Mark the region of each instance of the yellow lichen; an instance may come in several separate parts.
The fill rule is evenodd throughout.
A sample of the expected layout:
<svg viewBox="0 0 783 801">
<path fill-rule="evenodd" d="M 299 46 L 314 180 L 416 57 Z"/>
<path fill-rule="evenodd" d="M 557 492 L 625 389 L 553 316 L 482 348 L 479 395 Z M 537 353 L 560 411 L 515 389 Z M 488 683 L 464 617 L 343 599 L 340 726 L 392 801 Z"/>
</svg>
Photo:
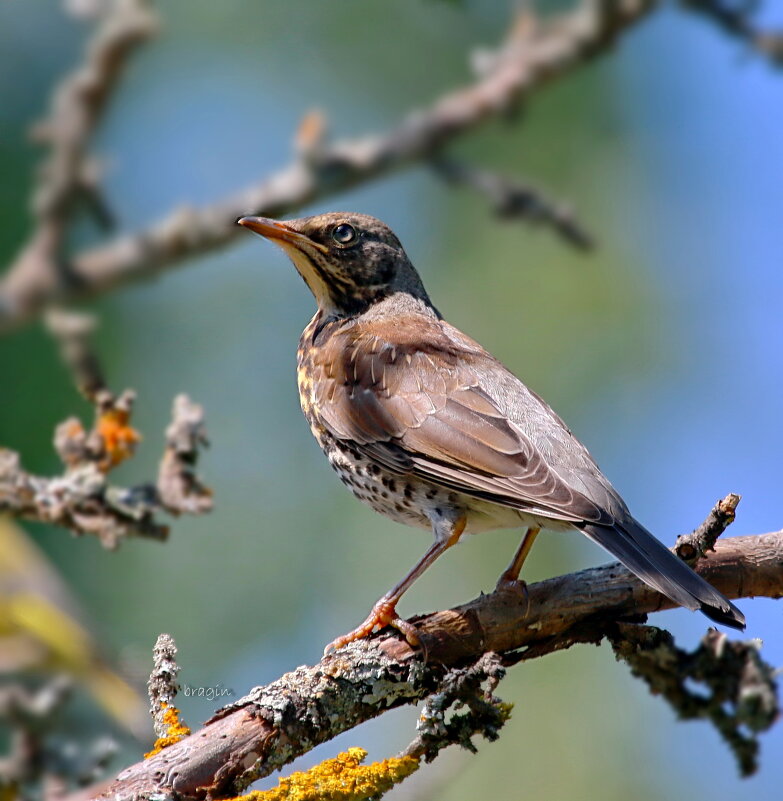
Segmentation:
<svg viewBox="0 0 783 801">
<path fill-rule="evenodd" d="M 384 794 L 418 769 L 419 759 L 411 756 L 387 759 L 364 766 L 360 765 L 367 756 L 366 750 L 354 747 L 332 759 L 328 759 L 304 772 L 297 772 L 280 780 L 276 788 L 265 791 L 254 791 L 231 801 L 324 801 L 362 801 Z"/>
<path fill-rule="evenodd" d="M 191 734 L 191 730 L 179 717 L 179 710 L 174 706 L 169 706 L 162 701 L 161 706 L 164 710 L 163 717 L 163 722 L 166 726 L 166 734 L 156 740 L 152 750 L 144 755 L 145 760 L 159 753 L 165 748 L 181 740 L 185 737 Z"/>
<path fill-rule="evenodd" d="M 101 465 L 102 469 L 109 469 L 116 466 L 133 454 L 136 443 L 140 441 L 141 437 L 129 424 L 129 412 L 123 409 L 111 409 L 102 413 L 98 419 L 96 425 L 97 431 L 103 441 L 107 457 Z"/>
<path fill-rule="evenodd" d="M 0 784 L 0 801 L 16 801 L 19 797 L 18 786 L 16 782 L 11 781 L 11 782 Z"/>
</svg>

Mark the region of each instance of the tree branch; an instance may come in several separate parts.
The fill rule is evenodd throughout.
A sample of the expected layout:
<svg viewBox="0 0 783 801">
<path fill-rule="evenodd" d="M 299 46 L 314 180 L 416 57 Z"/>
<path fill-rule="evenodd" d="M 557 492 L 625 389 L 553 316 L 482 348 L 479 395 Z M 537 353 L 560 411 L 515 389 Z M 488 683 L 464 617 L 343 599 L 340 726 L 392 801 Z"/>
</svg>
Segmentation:
<svg viewBox="0 0 783 801">
<path fill-rule="evenodd" d="M 201 483 L 195 472 L 200 449 L 207 444 L 203 409 L 183 394 L 175 398 L 157 481 L 128 489 L 112 486 L 108 478 L 109 471 L 133 454 L 140 437 L 130 424 L 135 395 L 130 389 L 117 396 L 106 386 L 98 360 L 90 346 L 89 338 L 95 324 L 88 316 L 59 312 L 48 315 L 49 329 L 59 342 L 64 360 L 71 369 L 78 389 L 94 407 L 95 421 L 89 432 L 76 417 L 70 417 L 56 428 L 54 446 L 65 467 L 64 474 L 53 477 L 43 477 L 31 474 L 22 468 L 19 454 L 0 446 L 0 511 L 17 517 L 61 525 L 78 534 L 95 534 L 106 548 L 116 548 L 122 539 L 132 535 L 165 540 L 169 527 L 156 521 L 156 515 L 204 514 L 212 509 L 211 490 Z"/>
<path fill-rule="evenodd" d="M 617 563 L 532 584 L 526 592 L 502 591 L 480 597 L 460 607 L 414 618 L 423 646 L 416 650 L 388 629 L 327 656 L 313 667 L 301 667 L 220 711 L 205 727 L 155 756 L 124 770 L 109 788 L 93 797 L 113 800 L 146 797 L 155 792 L 174 792 L 182 799 L 235 796 L 251 782 L 274 771 L 318 745 L 394 707 L 416 703 L 438 690 L 449 669 L 475 663 L 486 651 L 500 653 L 507 664 L 538 657 L 584 642 L 597 643 L 610 634 L 617 638 L 618 621 L 672 607 L 672 602 L 648 587 Z M 783 596 L 783 531 L 764 535 L 740 537 L 718 542 L 715 551 L 697 564 L 697 571 L 730 598 L 761 596 L 776 598 Z"/>
<path fill-rule="evenodd" d="M 739 40 L 764 57 L 776 68 L 783 68 L 783 31 L 763 31 L 756 27 L 750 18 L 759 4 L 753 0 L 680 0 L 682 6 L 710 21 L 727 34 Z"/>
<path fill-rule="evenodd" d="M 708 551 L 714 551 L 715 543 L 729 525 L 734 521 L 736 512 L 741 496 L 734 494 L 730 494 L 717 502 L 703 523 L 690 534 L 679 536 L 675 544 L 674 551 L 681 558 L 690 564 L 702 557 L 706 556 Z"/>
<path fill-rule="evenodd" d="M 760 641 L 729 641 L 725 634 L 714 629 L 709 630 L 696 650 L 690 653 L 676 647 L 670 632 L 651 627 L 618 622 L 616 632 L 607 634 L 617 657 L 630 665 L 633 674 L 647 683 L 652 693 L 663 697 L 674 709 L 680 719 L 707 719 L 711 721 L 735 755 L 742 777 L 749 776 L 757 770 L 759 746 L 756 735 L 771 727 L 780 713 L 773 669 L 760 658 Z M 697 692 L 688 687 L 695 683 L 702 685 Z"/>
<path fill-rule="evenodd" d="M 53 302 L 102 293 L 129 281 L 148 278 L 187 259 L 229 244 L 238 236 L 236 218 L 251 213 L 277 217 L 292 213 L 305 205 L 433 156 L 447 145 L 491 119 L 510 114 L 533 91 L 610 49 L 619 35 L 644 17 L 656 4 L 656 0 L 585 0 L 576 10 L 553 19 L 538 21 L 529 11 L 518 15 L 507 41 L 495 52 L 481 54 L 475 65 L 479 74 L 474 83 L 442 96 L 425 109 L 414 112 L 387 133 L 297 149 L 296 159 L 263 181 L 219 203 L 199 209 L 177 209 L 150 228 L 76 255 L 68 262 L 69 284 L 48 281 L 34 261 L 23 257 L 14 264 L 0 286 L 0 330 L 9 330 Z"/>
<path fill-rule="evenodd" d="M 539 22 L 530 11 L 518 14 L 507 41 L 496 52 L 480 52 L 473 61 L 479 76 L 473 84 L 437 99 L 429 108 L 412 113 L 389 133 L 304 148 L 298 146 L 295 161 L 259 183 L 219 203 L 199 209 L 178 209 L 147 229 L 68 258 L 62 253 L 66 228 L 75 200 L 87 200 L 92 210 L 104 208 L 97 198 L 96 171 L 87 157 L 86 146 L 131 51 L 156 32 L 157 21 L 144 0 L 115 0 L 106 4 L 105 17 L 86 51 L 84 64 L 64 80 L 55 93 L 49 120 L 38 127 L 36 136 L 51 145 L 51 154 L 43 168 L 33 207 L 36 229 L 0 284 L 0 331 L 12 329 L 53 302 L 102 293 L 127 282 L 150 277 L 187 259 L 229 244 L 237 235 L 235 219 L 250 212 L 275 217 L 296 212 L 302 206 L 440 153 L 448 144 L 492 118 L 507 115 L 538 88 L 612 48 L 618 36 L 661 5 L 660 0 L 585 0 L 572 12 Z M 716 22 L 725 31 L 744 40 L 778 64 L 783 63 L 783 35 L 757 31 L 748 20 L 753 5 L 737 8 L 716 0 L 681 0 L 681 5 Z"/>
<path fill-rule="evenodd" d="M 168 526 L 155 520 L 158 513 L 178 515 L 182 513 L 199 514 L 211 510 L 211 492 L 198 481 L 193 471 L 200 439 L 188 440 L 188 451 L 180 448 L 181 436 L 191 437 L 195 421 L 201 429 L 203 410 L 183 394 L 174 400 L 172 422 L 169 428 L 157 484 L 143 484 L 128 489 L 109 484 L 106 458 L 107 428 L 116 428 L 113 418 L 119 415 L 124 419 L 129 415 L 133 394 L 125 393 L 116 399 L 104 395 L 96 426 L 88 433 L 77 418 L 69 418 L 56 429 L 55 446 L 67 469 L 61 476 L 45 477 L 32 474 L 22 469 L 19 454 L 0 447 L 0 512 L 24 519 L 64 526 L 76 534 L 93 534 L 109 549 L 115 549 L 124 538 L 134 536 L 163 540 L 168 536 Z M 122 430 L 133 431 L 123 423 Z"/>
<path fill-rule="evenodd" d="M 51 303 L 99 294 L 129 282 L 149 278 L 188 259 L 230 244 L 238 234 L 234 221 L 249 212 L 274 217 L 295 213 L 305 205 L 442 153 L 449 144 L 495 118 L 508 116 L 534 91 L 597 56 L 609 52 L 619 36 L 661 5 L 660 0 L 584 0 L 574 11 L 540 21 L 529 10 L 518 14 L 507 40 L 495 51 L 477 53 L 473 63 L 478 75 L 474 83 L 436 99 L 428 108 L 411 113 L 387 133 L 329 143 L 320 137 L 315 147 L 301 147 L 297 140 L 295 160 L 262 181 L 218 203 L 198 209 L 180 208 L 141 232 L 125 236 L 68 258 L 61 252 L 72 201 L 86 198 L 97 209 L 95 171 L 86 157 L 86 145 L 130 52 L 155 32 L 157 23 L 143 0 L 114 0 L 86 55 L 84 65 L 65 80 L 56 94 L 50 121 L 39 128 L 40 136 L 52 145 L 52 153 L 44 167 L 34 206 L 36 229 L 0 284 L 0 331 L 13 329 Z M 783 36 L 757 31 L 748 21 L 748 10 L 730 7 L 717 0 L 681 0 L 682 5 L 712 20 L 730 34 L 742 38 L 777 64 L 783 62 Z M 548 218 L 571 242 L 585 244 L 581 230 L 567 230 L 550 214 Z"/>
<path fill-rule="evenodd" d="M 80 277 L 71 271 L 64 251 L 68 226 L 79 202 L 98 214 L 99 219 L 105 221 L 108 214 L 98 193 L 96 164 L 88 155 L 88 145 L 131 54 L 157 31 L 157 20 L 144 0 L 111 0 L 102 5 L 102 16 L 94 34 L 86 47 L 82 64 L 64 78 L 53 95 L 48 118 L 34 127 L 32 134 L 34 139 L 49 146 L 49 155 L 41 166 L 32 202 L 33 232 L 5 277 L 0 292 L 0 321 L 27 308 L 42 308 L 46 301 L 70 292 Z"/>
<path fill-rule="evenodd" d="M 594 246 L 593 239 L 582 226 L 568 206 L 551 200 L 528 184 L 448 158 L 438 157 L 432 161 L 435 170 L 442 178 L 452 184 L 462 184 L 478 192 L 488 200 L 494 213 L 499 217 L 507 219 L 520 219 L 549 227 L 565 242 L 582 251 L 590 251 Z"/>
</svg>

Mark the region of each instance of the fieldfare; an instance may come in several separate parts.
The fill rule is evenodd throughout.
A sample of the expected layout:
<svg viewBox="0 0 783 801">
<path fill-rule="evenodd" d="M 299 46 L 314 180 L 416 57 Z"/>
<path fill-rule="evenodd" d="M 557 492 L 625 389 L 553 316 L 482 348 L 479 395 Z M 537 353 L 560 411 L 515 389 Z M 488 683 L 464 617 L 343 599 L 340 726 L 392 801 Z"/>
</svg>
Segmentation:
<svg viewBox="0 0 783 801">
<path fill-rule="evenodd" d="M 335 649 L 371 633 L 376 626 L 394 625 L 415 644 L 415 627 L 396 616 L 396 603 L 411 584 L 445 551 L 466 534 L 519 526 L 527 529 L 523 541 L 499 582 L 514 582 L 539 530 L 579 530 L 614 556 L 643 581 L 679 605 L 702 612 L 714 621 L 741 629 L 746 621 L 740 610 L 663 545 L 635 519 L 588 452 L 551 408 L 481 346 L 444 320 L 431 301 L 418 274 L 394 233 L 381 221 L 362 214 L 330 213 L 282 222 L 262 217 L 242 217 L 238 223 L 276 243 L 286 252 L 316 298 L 318 310 L 302 334 L 298 349 L 298 383 L 302 408 L 314 436 L 341 479 L 358 498 L 394 520 L 433 531 L 434 542 L 410 573 L 377 602 L 362 625 L 329 645 Z"/>
</svg>

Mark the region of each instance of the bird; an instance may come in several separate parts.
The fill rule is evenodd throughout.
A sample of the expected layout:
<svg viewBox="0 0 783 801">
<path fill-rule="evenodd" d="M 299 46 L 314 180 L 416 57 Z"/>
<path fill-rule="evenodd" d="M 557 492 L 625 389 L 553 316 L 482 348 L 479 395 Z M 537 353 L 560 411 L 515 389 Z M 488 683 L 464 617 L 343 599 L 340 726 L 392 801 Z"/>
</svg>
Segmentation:
<svg viewBox="0 0 783 801">
<path fill-rule="evenodd" d="M 520 570 L 539 532 L 577 530 L 605 549 L 645 583 L 682 607 L 703 612 L 711 620 L 740 630 L 746 625 L 743 613 L 640 524 L 583 445 L 548 404 L 484 348 L 447 321 L 434 306 L 415 267 L 392 230 L 377 218 L 359 213 L 334 212 L 282 221 L 259 216 L 243 216 L 237 223 L 282 247 L 316 299 L 317 311 L 301 335 L 297 352 L 297 375 L 301 408 L 314 436 L 340 479 L 361 501 L 396 521 L 432 531 L 432 544 L 406 576 L 376 602 L 366 620 L 328 645 L 326 651 L 336 650 L 389 624 L 399 630 L 412 645 L 418 642 L 415 626 L 399 617 L 395 607 L 403 594 L 437 558 L 465 536 L 499 528 L 522 528 L 526 531 L 512 560 L 498 581 L 498 588 L 518 583 Z"/>
</svg>

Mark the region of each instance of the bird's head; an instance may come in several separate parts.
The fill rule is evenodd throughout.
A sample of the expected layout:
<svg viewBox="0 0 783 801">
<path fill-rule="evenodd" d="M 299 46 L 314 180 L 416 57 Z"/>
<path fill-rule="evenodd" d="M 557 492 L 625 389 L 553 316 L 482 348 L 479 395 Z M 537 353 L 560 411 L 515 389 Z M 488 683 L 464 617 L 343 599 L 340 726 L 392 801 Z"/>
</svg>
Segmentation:
<svg viewBox="0 0 783 801">
<path fill-rule="evenodd" d="M 406 293 L 429 304 L 429 300 L 419 277 L 394 233 L 382 221 L 367 215 L 337 212 L 290 220 L 284 222 L 262 217 L 242 217 L 237 223 L 271 240 L 286 252 L 314 295 L 321 310 L 330 316 L 345 317 L 361 313 L 376 303 L 397 293 Z"/>
</svg>

